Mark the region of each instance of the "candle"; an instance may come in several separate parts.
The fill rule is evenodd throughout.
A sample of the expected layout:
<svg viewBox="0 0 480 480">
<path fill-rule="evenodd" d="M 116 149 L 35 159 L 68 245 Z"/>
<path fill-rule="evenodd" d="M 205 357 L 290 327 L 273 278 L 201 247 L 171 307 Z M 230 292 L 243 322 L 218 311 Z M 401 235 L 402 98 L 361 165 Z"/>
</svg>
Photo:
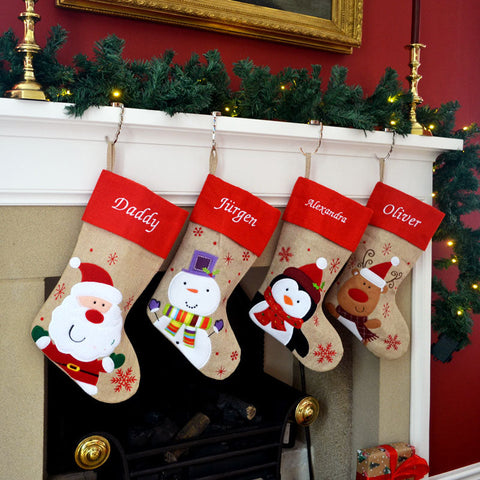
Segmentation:
<svg viewBox="0 0 480 480">
<path fill-rule="evenodd" d="M 412 0 L 412 19 L 411 42 L 412 44 L 419 43 L 420 18 L 420 0 Z"/>
</svg>

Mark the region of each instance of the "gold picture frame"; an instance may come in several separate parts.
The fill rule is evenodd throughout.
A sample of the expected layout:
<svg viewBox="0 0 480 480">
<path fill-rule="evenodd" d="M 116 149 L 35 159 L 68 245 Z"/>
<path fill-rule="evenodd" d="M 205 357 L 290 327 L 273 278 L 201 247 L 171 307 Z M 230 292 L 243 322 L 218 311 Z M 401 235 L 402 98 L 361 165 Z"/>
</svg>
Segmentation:
<svg viewBox="0 0 480 480">
<path fill-rule="evenodd" d="M 254 4 L 255 0 L 211 0 L 55 0 L 58 6 L 74 9 L 166 23 L 273 41 L 343 53 L 352 53 L 353 48 L 361 45 L 363 13 L 363 0 L 331 0 L 331 18 L 322 18 L 312 15 L 298 13 Z M 296 3 L 292 0 L 290 4 Z"/>
</svg>

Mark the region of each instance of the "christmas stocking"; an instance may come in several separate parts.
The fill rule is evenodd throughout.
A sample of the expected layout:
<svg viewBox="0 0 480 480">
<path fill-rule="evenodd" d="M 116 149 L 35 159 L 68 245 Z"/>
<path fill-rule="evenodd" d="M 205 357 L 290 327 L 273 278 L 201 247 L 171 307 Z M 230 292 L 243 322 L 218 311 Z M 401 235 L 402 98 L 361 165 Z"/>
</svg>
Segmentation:
<svg viewBox="0 0 480 480">
<path fill-rule="evenodd" d="M 371 210 L 340 194 L 301 176 L 296 183 L 283 216 L 284 222 L 269 272 L 253 301 L 249 316 L 254 323 L 290 349 L 296 358 L 308 368 L 318 371 L 326 371 L 334 368 L 342 358 L 343 346 L 337 333 L 322 313 L 321 305 L 325 292 L 358 244 L 371 216 Z"/>
<path fill-rule="evenodd" d="M 330 318 L 338 320 L 346 327 L 378 357 L 392 359 L 398 358 L 407 351 L 409 343 L 409 329 L 398 309 L 395 302 L 396 291 L 428 244 L 445 214 L 430 206 L 379 181 L 375 187 L 369 200 L 367 206 L 373 210 L 373 215 L 362 239 L 349 264 L 327 294 L 324 308 Z"/>
<path fill-rule="evenodd" d="M 147 312 L 155 327 L 203 374 L 214 379 L 224 379 L 234 371 L 240 361 L 240 349 L 226 315 L 226 301 L 235 287 L 264 249 L 275 229 L 281 213 L 253 195 L 210 174 L 207 178 L 193 211 L 185 235 L 177 252 L 148 305 Z"/>
<path fill-rule="evenodd" d="M 84 213 L 82 227 L 71 259 L 54 290 L 40 310 L 32 325 L 31 334 L 38 348 L 86 392 L 96 399 L 108 403 L 120 402 L 132 396 L 138 388 L 140 377 L 139 365 L 133 348 L 123 329 L 124 319 L 133 303 L 157 271 L 168 254 L 187 217 L 188 213 L 158 196 L 143 186 L 108 171 L 103 171 L 100 176 Z"/>
</svg>

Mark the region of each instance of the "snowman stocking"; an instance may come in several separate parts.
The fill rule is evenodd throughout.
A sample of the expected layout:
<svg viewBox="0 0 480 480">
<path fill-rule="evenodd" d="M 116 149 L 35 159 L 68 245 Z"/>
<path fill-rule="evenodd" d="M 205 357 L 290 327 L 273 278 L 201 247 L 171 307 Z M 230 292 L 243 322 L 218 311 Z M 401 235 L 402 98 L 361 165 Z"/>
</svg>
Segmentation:
<svg viewBox="0 0 480 480">
<path fill-rule="evenodd" d="M 84 213 L 82 227 L 71 259 L 54 290 L 40 310 L 32 325 L 31 335 L 39 349 L 86 392 L 99 401 L 114 403 L 127 399 L 136 392 L 140 378 L 138 361 L 132 346 L 123 329 L 124 319 L 131 306 L 159 268 L 169 252 L 187 217 L 188 213 L 163 199 L 141 185 L 108 171 L 103 171 L 100 176 Z"/>
<path fill-rule="evenodd" d="M 395 359 L 401 356 L 407 351 L 409 343 L 409 330 L 395 303 L 396 291 L 428 244 L 442 219 L 444 214 L 431 206 L 385 184 L 380 182 L 375 186 L 367 206 L 373 210 L 373 215 L 362 239 L 349 264 L 327 294 L 324 308 L 330 318 L 338 320 L 347 328 L 373 353 L 380 358 Z"/>
<path fill-rule="evenodd" d="M 240 349 L 226 315 L 226 302 L 235 287 L 264 249 L 277 225 L 280 212 L 248 192 L 225 182 L 210 174 L 207 178 L 193 211 L 184 237 L 174 258 L 148 305 L 147 312 L 155 327 L 203 374 L 214 379 L 224 379 L 234 371 L 240 361 Z"/>
<path fill-rule="evenodd" d="M 334 368 L 342 358 L 343 346 L 337 333 L 322 313 L 321 304 L 324 294 L 357 245 L 370 219 L 371 211 L 360 204 L 306 178 L 300 177 L 297 181 L 283 216 L 284 222 L 269 272 L 253 301 L 249 316 L 254 323 L 290 349 L 295 357 L 308 368 L 318 371 L 326 371 Z"/>
</svg>

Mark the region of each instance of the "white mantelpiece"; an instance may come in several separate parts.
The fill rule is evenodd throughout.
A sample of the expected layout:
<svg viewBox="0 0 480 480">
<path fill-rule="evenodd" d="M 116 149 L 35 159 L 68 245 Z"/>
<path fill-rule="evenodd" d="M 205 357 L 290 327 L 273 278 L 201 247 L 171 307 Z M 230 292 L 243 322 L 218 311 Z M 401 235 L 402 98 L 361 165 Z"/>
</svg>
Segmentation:
<svg viewBox="0 0 480 480">
<path fill-rule="evenodd" d="M 113 140 L 120 117 L 120 107 L 91 108 L 80 118 L 68 117 L 65 112 L 65 104 L 4 99 L 0 99 L 0 153 L 3 167 L 0 179 L 0 205 L 85 205 L 101 170 L 106 167 L 106 137 Z M 207 173 L 213 122 L 210 115 L 178 114 L 172 117 L 162 112 L 131 109 L 126 109 L 123 126 L 117 143 L 115 172 L 143 184 L 169 200 L 180 205 L 193 205 Z M 216 139 L 219 153 L 218 176 L 252 192 L 275 206 L 285 206 L 296 177 L 304 175 L 305 158 L 300 150 L 313 152 L 318 144 L 320 127 L 307 125 L 226 117 L 217 117 Z M 361 201 L 368 197 L 379 177 L 378 157 L 385 157 L 391 146 L 393 134 L 388 132 L 371 132 L 335 127 L 324 127 L 321 147 L 313 157 L 311 178 L 343 194 Z M 431 190 L 431 164 L 442 151 L 462 148 L 461 141 L 442 138 L 412 136 L 398 137 L 385 169 L 385 182 L 428 202 Z"/>
<path fill-rule="evenodd" d="M 86 206 L 101 170 L 106 168 L 107 138 L 114 139 L 120 117 L 120 109 L 116 107 L 91 108 L 81 119 L 66 116 L 64 104 L 0 98 L 0 205 L 12 220 L 16 217 L 9 208 L 20 206 Z M 213 117 L 208 115 L 178 114 L 172 117 L 157 111 L 126 109 L 122 129 L 117 143 L 115 172 L 142 184 L 174 203 L 185 206 L 193 206 L 207 174 L 212 137 Z M 221 178 L 253 193 L 275 206 L 285 207 L 296 179 L 305 173 L 305 156 L 300 151 L 313 152 L 318 145 L 320 126 L 224 117 L 218 117 L 216 128 L 216 138 L 219 160 L 216 174 Z M 379 157 L 384 157 L 391 149 L 393 134 L 389 132 L 370 132 L 334 127 L 324 127 L 321 147 L 312 157 L 311 179 L 365 204 L 379 176 Z M 429 430 L 431 253 L 429 248 L 412 269 L 411 298 L 412 339 L 410 363 L 410 442 L 416 446 L 419 455 L 428 459 Z M 409 135 L 404 137 L 396 136 L 394 147 L 385 166 L 384 182 L 428 203 L 431 199 L 432 181 L 432 163 L 441 152 L 463 148 L 460 140 Z M 2 273 L 0 264 L 0 307 L 8 303 L 7 292 L 17 292 L 20 277 Z M 19 369 L 16 378 L 16 390 L 11 403 L 16 409 L 15 398 L 29 395 L 21 390 L 30 380 L 30 372 Z M 9 243 L 1 244 L 9 271 L 15 269 L 15 259 L 8 256 L 15 250 L 16 239 L 9 238 Z M 5 438 L 0 432 L 0 443 L 9 451 L 20 451 L 25 443 L 13 438 Z M 3 324 L 17 326 L 17 307 L 12 306 Z M 19 403 L 17 417 L 12 424 L 25 418 L 27 431 L 33 419 L 25 416 Z M 7 352 L 0 362 L 10 368 L 15 368 L 12 357 Z M 23 341 L 33 350 L 26 331 L 16 336 Z M 30 235 L 22 223 L 18 228 L 19 234 Z M 37 281 L 40 275 L 34 271 L 27 281 Z M 31 401 L 36 405 L 44 400 L 39 389 L 40 399 Z M 389 412 L 378 413 L 388 419 Z M 44 420 L 37 418 L 42 430 Z M 41 460 L 42 451 L 34 457 Z M 38 292 L 37 304 L 43 292 Z M 19 358 L 25 352 L 15 352 Z M 23 319 L 28 326 L 31 320 Z"/>
</svg>

